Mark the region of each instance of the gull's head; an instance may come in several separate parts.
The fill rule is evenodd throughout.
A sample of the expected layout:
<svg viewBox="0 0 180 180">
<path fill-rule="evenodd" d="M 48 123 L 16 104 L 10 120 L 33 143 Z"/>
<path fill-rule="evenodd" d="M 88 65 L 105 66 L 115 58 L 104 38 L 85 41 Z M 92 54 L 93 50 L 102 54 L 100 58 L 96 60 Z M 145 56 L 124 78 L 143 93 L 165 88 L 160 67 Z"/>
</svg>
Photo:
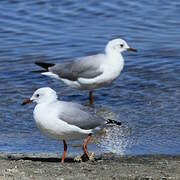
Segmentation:
<svg viewBox="0 0 180 180">
<path fill-rule="evenodd" d="M 33 102 L 36 102 L 37 104 L 42 103 L 50 103 L 57 100 L 57 96 L 56 92 L 52 89 L 48 87 L 42 87 L 44 88 L 37 89 L 33 94 L 31 98 L 24 101 L 22 104 L 23 105 Z"/>
<path fill-rule="evenodd" d="M 106 44 L 105 52 L 108 54 L 114 53 L 118 53 L 118 54 L 123 52 L 126 51 L 132 51 L 136 52 L 137 50 L 129 46 L 125 40 L 121 39 L 114 39 L 110 41 L 109 41 L 107 45 Z"/>
</svg>

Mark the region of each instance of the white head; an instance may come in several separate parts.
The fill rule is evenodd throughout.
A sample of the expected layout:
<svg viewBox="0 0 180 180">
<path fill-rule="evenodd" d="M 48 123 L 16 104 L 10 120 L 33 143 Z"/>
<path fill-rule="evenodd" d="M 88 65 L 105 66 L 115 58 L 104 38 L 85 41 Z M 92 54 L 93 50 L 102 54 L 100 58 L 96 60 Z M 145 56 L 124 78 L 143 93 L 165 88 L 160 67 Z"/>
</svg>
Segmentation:
<svg viewBox="0 0 180 180">
<path fill-rule="evenodd" d="M 42 87 L 44 88 L 37 89 L 34 93 L 31 98 L 24 101 L 22 105 L 29 104 L 27 103 L 35 102 L 39 104 L 40 103 L 50 103 L 57 100 L 57 96 L 56 92 L 52 89 L 48 87 Z"/>
<path fill-rule="evenodd" d="M 107 54 L 112 53 L 116 53 L 118 54 L 123 52 L 124 51 L 132 51 L 136 52 L 137 50 L 133 48 L 129 47 L 129 46 L 125 40 L 121 39 L 114 39 L 110 41 L 109 41 L 107 45 L 106 46 L 105 51 Z"/>
</svg>

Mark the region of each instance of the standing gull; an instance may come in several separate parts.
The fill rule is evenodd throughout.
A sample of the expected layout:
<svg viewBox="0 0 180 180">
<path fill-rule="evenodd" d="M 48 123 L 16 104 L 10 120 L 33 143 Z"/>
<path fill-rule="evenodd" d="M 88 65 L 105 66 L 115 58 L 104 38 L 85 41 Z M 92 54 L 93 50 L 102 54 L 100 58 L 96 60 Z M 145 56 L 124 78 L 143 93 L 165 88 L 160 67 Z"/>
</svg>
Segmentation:
<svg viewBox="0 0 180 180">
<path fill-rule="evenodd" d="M 106 120 L 102 117 L 98 116 L 88 108 L 79 104 L 71 102 L 60 101 L 57 99 L 57 95 L 55 91 L 48 87 L 44 87 L 36 90 L 30 99 L 25 100 L 22 104 L 23 105 L 33 102 L 36 102 L 37 104 L 34 109 L 33 113 L 36 124 L 40 131 L 50 137 L 54 138 L 58 140 L 63 140 L 64 147 L 64 151 L 62 156 L 61 163 L 64 164 L 65 154 L 66 156 L 67 147 L 66 140 L 69 140 L 85 138 L 83 145 L 82 145 L 85 159 L 88 159 L 87 145 L 90 139 L 92 134 L 95 134 L 99 132 L 108 124 L 112 124 L 121 125 L 121 123 L 113 120 Z"/>
<path fill-rule="evenodd" d="M 97 54 L 95 55 L 78 58 L 72 61 L 65 63 L 54 64 L 50 63 L 40 62 L 35 62 L 35 64 L 44 68 L 46 72 L 42 72 L 43 75 L 49 76 L 57 79 L 62 81 L 69 86 L 76 88 L 80 90 L 89 90 L 89 102 L 91 106 L 93 103 L 93 90 L 101 87 L 108 86 L 119 76 L 121 71 L 122 71 L 124 64 L 124 60 L 121 53 L 124 51 L 134 51 L 136 52 L 137 50 L 133 48 L 130 48 L 126 42 L 122 39 L 115 39 L 110 41 L 109 41 L 105 48 L 105 53 L 103 54 Z"/>
</svg>

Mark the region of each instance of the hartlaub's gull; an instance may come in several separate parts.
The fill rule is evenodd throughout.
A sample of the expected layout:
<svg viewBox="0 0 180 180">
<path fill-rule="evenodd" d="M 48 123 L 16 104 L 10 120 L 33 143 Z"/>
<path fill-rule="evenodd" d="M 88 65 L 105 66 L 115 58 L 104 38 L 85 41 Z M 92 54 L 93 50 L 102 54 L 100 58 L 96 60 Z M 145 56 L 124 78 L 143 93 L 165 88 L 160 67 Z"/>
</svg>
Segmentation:
<svg viewBox="0 0 180 180">
<path fill-rule="evenodd" d="M 124 65 L 124 61 L 123 57 L 121 53 L 125 51 L 137 51 L 136 49 L 132 48 L 130 48 L 126 42 L 122 39 L 114 39 L 110 41 L 109 41 L 105 48 L 105 53 L 89 56 L 78 58 L 69 62 L 56 64 L 37 61 L 37 62 L 34 63 L 38 65 L 45 69 L 45 72 L 42 72 L 42 74 L 62 81 L 69 86 L 76 88 L 80 90 L 89 90 L 89 100 L 91 106 L 93 103 L 93 93 L 92 93 L 94 89 L 106 86 L 108 86 L 119 76 L 121 71 L 122 71 Z"/>
<path fill-rule="evenodd" d="M 57 95 L 55 91 L 49 87 L 45 87 L 39 89 L 35 91 L 31 98 L 24 101 L 22 105 L 24 105 L 32 102 L 36 102 L 37 104 L 34 109 L 33 114 L 36 124 L 40 131 L 50 137 L 54 138 L 58 140 L 63 140 L 64 147 L 64 151 L 62 157 L 61 163 L 64 164 L 65 154 L 66 156 L 67 147 L 66 140 L 69 140 L 85 138 L 83 145 L 84 158 L 88 159 L 87 147 L 86 147 L 92 135 L 100 132 L 103 128 L 109 124 L 121 125 L 121 123 L 117 121 L 108 119 L 108 121 L 102 117 L 95 114 L 92 109 L 73 102 L 60 101 L 57 99 Z"/>
</svg>

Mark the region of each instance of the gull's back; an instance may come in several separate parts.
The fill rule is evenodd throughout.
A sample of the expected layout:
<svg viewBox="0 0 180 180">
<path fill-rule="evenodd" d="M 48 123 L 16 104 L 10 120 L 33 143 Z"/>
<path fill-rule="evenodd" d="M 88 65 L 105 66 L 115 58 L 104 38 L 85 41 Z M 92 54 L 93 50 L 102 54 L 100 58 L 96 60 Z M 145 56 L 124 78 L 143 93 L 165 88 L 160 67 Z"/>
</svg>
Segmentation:
<svg viewBox="0 0 180 180">
<path fill-rule="evenodd" d="M 92 108 L 89 108 L 76 103 L 70 102 L 61 101 L 57 101 L 54 105 L 59 107 L 58 114 L 59 119 L 60 119 L 68 123 L 69 124 L 74 125 L 86 130 L 91 129 L 93 129 L 99 126 L 103 126 L 106 121 L 103 117 L 96 115 Z"/>
<path fill-rule="evenodd" d="M 72 81 L 76 81 L 79 78 L 93 78 L 102 74 L 103 72 L 101 68 L 101 66 L 104 62 L 106 57 L 105 54 L 99 54 L 95 55 L 78 58 L 76 60 L 65 63 L 56 64 L 55 66 L 49 68 L 49 71 L 56 74 L 61 78 L 67 79 Z"/>
</svg>

